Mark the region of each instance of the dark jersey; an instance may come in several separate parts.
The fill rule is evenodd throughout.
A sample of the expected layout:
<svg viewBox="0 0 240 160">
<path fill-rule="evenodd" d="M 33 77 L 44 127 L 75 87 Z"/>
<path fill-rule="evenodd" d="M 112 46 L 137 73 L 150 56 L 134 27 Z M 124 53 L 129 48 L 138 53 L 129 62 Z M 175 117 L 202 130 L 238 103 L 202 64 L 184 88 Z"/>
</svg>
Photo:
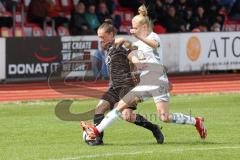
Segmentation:
<svg viewBox="0 0 240 160">
<path fill-rule="evenodd" d="M 128 56 L 129 53 L 127 49 L 123 47 L 122 43 L 121 45 L 117 47 L 114 45 L 113 45 L 108 49 L 106 57 L 106 62 L 108 70 L 110 81 L 110 85 L 114 88 L 130 86 L 134 86 L 134 85 L 131 74 L 130 67 L 129 63 Z"/>
</svg>

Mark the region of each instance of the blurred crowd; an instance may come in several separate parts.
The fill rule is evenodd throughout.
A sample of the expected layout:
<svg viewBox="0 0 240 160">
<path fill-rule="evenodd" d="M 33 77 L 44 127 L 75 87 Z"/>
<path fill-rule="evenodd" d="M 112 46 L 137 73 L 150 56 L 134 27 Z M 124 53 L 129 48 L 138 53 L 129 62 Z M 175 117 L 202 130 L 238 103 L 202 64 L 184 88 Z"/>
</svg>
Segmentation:
<svg viewBox="0 0 240 160">
<path fill-rule="evenodd" d="M 224 23 L 227 20 L 240 21 L 240 0 L 155 0 L 145 1 L 148 5 L 149 13 L 150 18 L 151 16 L 152 22 L 156 25 L 160 25 L 164 27 L 168 33 L 181 32 L 198 31 L 202 32 L 211 31 L 222 31 Z M 139 1 L 132 1 L 130 4 L 126 1 L 122 0 L 122 6 L 127 7 L 134 9 L 137 4 L 138 6 Z"/>
<path fill-rule="evenodd" d="M 238 22 L 240 21 L 240 0 L 128 0 L 79 0 L 77 4 L 72 9 L 69 17 L 66 17 L 61 10 L 58 5 L 56 5 L 54 0 L 31 0 L 26 12 L 27 22 L 36 24 L 42 28 L 46 24 L 51 26 L 53 22 L 56 28 L 60 26 L 66 26 L 72 35 L 89 35 L 96 34 L 96 30 L 101 23 L 107 18 L 112 18 L 116 28 L 120 33 L 120 28 L 122 24 L 122 17 L 117 10 L 120 8 L 125 8 L 132 12 L 134 16 L 137 12 L 137 8 L 143 3 L 145 3 L 148 9 L 151 20 L 154 25 L 162 27 L 167 33 L 184 32 L 189 32 L 194 31 L 198 32 L 215 31 L 222 31 L 225 21 L 229 19 Z M 13 21 L 11 16 L 5 16 L 6 12 L 7 11 L 11 12 L 13 7 L 19 3 L 14 0 L 0 0 L 0 27 L 4 26 L 11 27 Z"/>
</svg>

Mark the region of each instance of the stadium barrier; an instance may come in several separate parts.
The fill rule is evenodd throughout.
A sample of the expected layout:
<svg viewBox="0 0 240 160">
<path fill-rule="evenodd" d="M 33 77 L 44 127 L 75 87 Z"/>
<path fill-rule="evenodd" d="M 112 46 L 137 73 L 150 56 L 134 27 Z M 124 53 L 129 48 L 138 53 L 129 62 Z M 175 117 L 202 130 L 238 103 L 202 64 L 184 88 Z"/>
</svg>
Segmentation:
<svg viewBox="0 0 240 160">
<path fill-rule="evenodd" d="M 213 33 L 180 34 L 179 39 L 180 37 L 180 47 L 178 50 L 180 51 L 179 66 L 179 72 L 187 72 L 198 71 L 225 70 L 235 70 L 240 69 L 240 32 L 219 32 Z"/>
<path fill-rule="evenodd" d="M 14 38 L 6 38 L 6 76 L 5 78 L 9 81 L 24 81 L 41 80 L 45 80 L 49 77 L 50 73 L 56 71 L 60 66 L 62 73 L 61 71 L 62 77 L 68 76 L 69 77 L 93 77 L 92 66 L 92 58 L 94 53 L 98 48 L 98 41 L 96 40 L 96 36 L 88 36 L 84 37 L 36 37 Z"/>
<path fill-rule="evenodd" d="M 19 81 L 46 80 L 51 72 L 55 71 L 60 64 L 61 68 L 61 77 L 93 77 L 93 57 L 96 50 L 101 49 L 96 36 L 68 36 L 66 37 L 46 37 L 2 38 L 0 40 L 0 80 L 15 81 Z M 168 73 L 191 72 L 199 72 L 213 70 L 235 70 L 240 69 L 240 32 L 215 32 L 213 33 L 190 33 L 168 34 L 160 35 L 163 48 L 163 55 L 164 63 L 168 69 Z M 122 36 L 131 41 L 137 40 L 131 36 Z"/>
</svg>

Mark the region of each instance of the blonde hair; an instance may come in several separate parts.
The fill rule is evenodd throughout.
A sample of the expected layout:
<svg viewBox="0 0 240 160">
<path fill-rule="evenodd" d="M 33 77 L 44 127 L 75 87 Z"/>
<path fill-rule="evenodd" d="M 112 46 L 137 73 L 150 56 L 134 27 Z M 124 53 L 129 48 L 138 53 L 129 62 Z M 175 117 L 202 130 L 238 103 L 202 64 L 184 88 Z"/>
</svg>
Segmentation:
<svg viewBox="0 0 240 160">
<path fill-rule="evenodd" d="M 149 31 L 152 31 L 152 25 L 148 16 L 148 14 L 147 9 L 145 5 L 141 5 L 138 9 L 138 12 L 139 14 L 133 17 L 133 21 L 135 21 L 141 25 L 142 25 L 146 24 L 149 29 Z"/>
<path fill-rule="evenodd" d="M 145 5 L 141 5 L 138 9 L 139 16 L 140 15 L 145 16 L 149 16 L 148 15 L 147 9 Z"/>
</svg>

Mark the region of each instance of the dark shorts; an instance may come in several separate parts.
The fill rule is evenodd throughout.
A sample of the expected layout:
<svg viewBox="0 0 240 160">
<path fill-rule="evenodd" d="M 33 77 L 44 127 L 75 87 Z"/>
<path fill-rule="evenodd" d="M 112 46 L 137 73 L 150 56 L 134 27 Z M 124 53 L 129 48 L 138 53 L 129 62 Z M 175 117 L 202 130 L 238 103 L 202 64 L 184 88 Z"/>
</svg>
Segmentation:
<svg viewBox="0 0 240 160">
<path fill-rule="evenodd" d="M 131 91 L 132 88 L 134 88 L 134 86 L 125 86 L 127 87 L 122 87 L 116 88 L 110 87 L 107 92 L 105 92 L 101 98 L 102 99 L 108 101 L 110 104 L 111 109 L 113 109 L 114 105 L 115 104 L 121 100 L 129 91 Z M 129 108 L 133 110 L 137 110 L 136 109 L 137 104 L 132 104 Z"/>
</svg>

